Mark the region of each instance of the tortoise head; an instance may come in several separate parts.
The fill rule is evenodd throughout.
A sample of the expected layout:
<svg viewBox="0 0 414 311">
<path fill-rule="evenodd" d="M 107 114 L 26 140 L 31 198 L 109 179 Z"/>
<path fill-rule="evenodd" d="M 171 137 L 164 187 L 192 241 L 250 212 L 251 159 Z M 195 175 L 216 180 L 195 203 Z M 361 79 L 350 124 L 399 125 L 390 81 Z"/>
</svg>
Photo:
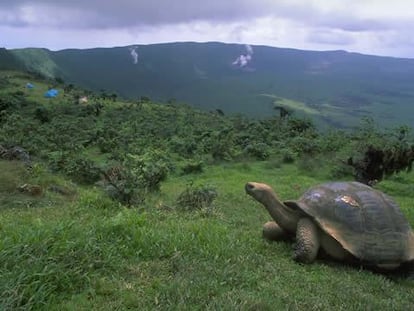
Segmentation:
<svg viewBox="0 0 414 311">
<path fill-rule="evenodd" d="M 246 193 L 250 195 L 265 207 L 275 222 L 285 230 L 289 232 L 295 232 L 296 228 L 300 215 L 300 211 L 296 209 L 293 209 L 289 206 L 288 206 L 278 199 L 278 197 L 270 186 L 266 184 L 254 182 L 248 182 L 245 186 Z"/>
<path fill-rule="evenodd" d="M 253 182 L 249 182 L 245 184 L 245 189 L 246 193 L 253 197 L 255 199 L 259 202 L 264 205 L 268 204 L 269 200 L 269 196 L 277 197 L 273 190 L 269 185 L 262 183 Z"/>
</svg>

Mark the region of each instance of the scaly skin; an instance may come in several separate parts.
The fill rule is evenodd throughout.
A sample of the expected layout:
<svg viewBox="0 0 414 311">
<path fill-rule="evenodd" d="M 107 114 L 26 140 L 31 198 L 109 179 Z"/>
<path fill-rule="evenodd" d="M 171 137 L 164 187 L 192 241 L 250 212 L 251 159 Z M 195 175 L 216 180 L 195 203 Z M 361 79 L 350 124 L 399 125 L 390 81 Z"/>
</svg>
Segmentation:
<svg viewBox="0 0 414 311">
<path fill-rule="evenodd" d="M 280 227 L 277 223 L 273 221 L 269 221 L 264 224 L 262 233 L 264 238 L 270 241 L 286 241 L 291 240 L 292 236 L 287 232 Z"/>
<path fill-rule="evenodd" d="M 299 262 L 306 263 L 310 263 L 314 262 L 317 256 L 320 245 L 319 232 L 318 228 L 311 219 L 307 218 L 301 218 L 298 223 L 297 227 L 296 236 L 296 243 L 293 256 L 294 260 Z"/>
</svg>

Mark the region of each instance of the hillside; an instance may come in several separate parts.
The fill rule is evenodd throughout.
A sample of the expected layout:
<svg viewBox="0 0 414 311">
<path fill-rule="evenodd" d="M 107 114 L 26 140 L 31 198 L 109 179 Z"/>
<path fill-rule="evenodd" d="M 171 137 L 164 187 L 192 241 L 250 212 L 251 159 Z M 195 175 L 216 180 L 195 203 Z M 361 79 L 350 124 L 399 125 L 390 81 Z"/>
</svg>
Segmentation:
<svg viewBox="0 0 414 311">
<path fill-rule="evenodd" d="M 5 70 L 21 70 L 25 69 L 26 66 L 17 58 L 16 58 L 12 52 L 7 50 L 4 48 L 0 48 L 0 69 Z"/>
<path fill-rule="evenodd" d="M 226 113 L 263 117 L 272 113 L 274 106 L 282 106 L 300 115 L 306 114 L 320 124 L 329 124 L 338 127 L 350 127 L 358 124 L 362 117 L 370 116 L 382 124 L 388 126 L 399 124 L 414 125 L 411 116 L 414 112 L 414 91 L 411 84 L 414 79 L 414 60 L 371 56 L 339 51 L 319 52 L 256 46 L 248 47 L 243 45 L 215 43 L 171 43 L 169 44 L 141 45 L 125 47 L 99 49 L 50 51 L 42 49 L 26 49 L 9 51 L 29 69 L 40 72 L 46 76 L 63 78 L 67 82 L 97 91 L 103 90 L 116 93 L 124 98 L 135 99 L 143 96 L 162 102 L 172 101 L 183 102 L 205 110 L 220 109 Z"/>
<path fill-rule="evenodd" d="M 397 271 L 380 273 L 359 265 L 353 266 L 321 257 L 312 264 L 300 264 L 292 261 L 292 242 L 269 242 L 262 238 L 262 225 L 271 219 L 263 207 L 246 195 L 244 186 L 247 181 L 265 182 L 274 187 L 281 199 L 296 199 L 310 186 L 330 180 L 353 180 L 366 162 L 370 168 L 381 169 L 375 187 L 394 197 L 410 224 L 414 225 L 414 175 L 410 171 L 414 158 L 414 140 L 409 128 L 403 126 L 390 132 L 368 120 L 353 131 L 319 131 L 307 120 L 291 116 L 256 119 L 210 113 L 177 103 L 161 104 L 147 99 L 128 101 L 95 93 L 54 80 L 18 71 L 0 71 L 0 306 L 0 310 L 280 310 L 365 310 L 369 309 L 410 310 L 414 304 L 414 281 L 407 278 L 406 266 Z M 367 161 L 366 154 L 383 155 L 383 162 Z M 57 97 L 45 97 L 44 93 L 52 87 L 58 91 Z"/>
</svg>

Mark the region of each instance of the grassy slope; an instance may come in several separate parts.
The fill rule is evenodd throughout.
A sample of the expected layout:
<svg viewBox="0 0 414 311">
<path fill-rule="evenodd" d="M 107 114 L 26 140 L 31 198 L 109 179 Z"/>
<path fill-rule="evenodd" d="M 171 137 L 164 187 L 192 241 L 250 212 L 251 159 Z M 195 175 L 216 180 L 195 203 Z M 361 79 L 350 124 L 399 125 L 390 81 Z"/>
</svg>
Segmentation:
<svg viewBox="0 0 414 311">
<path fill-rule="evenodd" d="M 0 48 L 0 69 L 3 70 L 20 70 L 24 68 L 19 59 L 15 57 L 11 51 L 7 50 L 4 48 Z"/>
<path fill-rule="evenodd" d="M 295 198 L 309 185 L 323 181 L 322 175 L 318 178 L 308 176 L 293 166 L 274 167 L 272 162 L 214 165 L 201 175 L 190 177 L 172 177 L 163 185 L 161 194 L 155 195 L 140 209 L 125 209 L 107 200 L 94 189 L 79 189 L 77 201 L 58 204 L 39 205 L 34 208 L 23 206 L 9 208 L 3 205 L 0 215 L 1 243 L 2 288 L 10 288 L 1 294 L 4 309 L 16 299 L 26 300 L 28 305 L 51 310 L 108 310 L 134 308 L 138 310 L 193 310 L 240 309 L 271 310 L 279 309 L 344 310 L 368 309 L 409 310 L 414 304 L 414 284 L 401 279 L 392 280 L 378 274 L 325 261 L 319 261 L 312 265 L 298 265 L 291 260 L 291 245 L 284 243 L 269 243 L 261 239 L 261 225 L 270 218 L 265 211 L 244 194 L 243 186 L 246 181 L 259 180 L 273 184 L 282 198 Z M 174 209 L 175 199 L 190 179 L 216 186 L 219 192 L 213 212 L 181 212 Z M 413 199 L 412 190 L 413 175 L 402 175 L 380 186 L 390 194 L 394 195 L 409 218 L 414 220 L 414 213 L 409 208 Z M 1 192 L 2 197 L 14 198 L 9 193 Z"/>
<path fill-rule="evenodd" d="M 294 165 L 281 165 L 273 160 L 265 162 L 227 163 L 208 166 L 201 175 L 172 176 L 161 186 L 161 192 L 148 197 L 146 203 L 138 208 L 127 209 L 108 199 L 100 190 L 93 187 L 78 187 L 61 177 L 50 174 L 47 169 L 38 164 L 29 174 L 20 163 L 0 161 L 0 270 L 0 310 L 16 310 L 18 305 L 47 310 L 122 310 L 126 309 L 149 310 L 232 310 L 236 309 L 251 310 L 300 309 L 327 310 L 377 309 L 410 310 L 414 304 L 414 284 L 404 279 L 391 280 L 385 276 L 319 259 L 314 265 L 302 266 L 291 261 L 291 245 L 284 243 L 269 243 L 261 239 L 261 225 L 270 219 L 265 210 L 244 194 L 244 184 L 248 181 L 262 181 L 273 185 L 283 199 L 296 198 L 309 186 L 327 180 L 328 172 L 313 170 L 300 170 Z M 219 193 L 212 211 L 183 212 L 175 208 L 177 197 L 190 181 L 214 186 Z M 413 173 L 407 175 L 403 174 L 379 184 L 379 188 L 394 196 L 414 226 L 413 193 Z M 49 105 L 55 102 L 41 97 L 48 85 L 21 74 L 11 80 L 16 90 L 24 90 L 30 100 Z M 45 189 L 54 184 L 68 189 L 75 195 L 63 196 L 48 190 L 40 197 L 32 197 L 19 193 L 15 188 L 25 183 L 38 184 Z M 37 86 L 34 90 L 25 90 L 24 86 L 29 80 Z M 325 167 L 321 164 L 313 167 Z"/>
<path fill-rule="evenodd" d="M 46 49 L 30 48 L 25 49 L 12 50 L 13 55 L 22 63 L 25 68 L 30 70 L 41 74 L 46 77 L 50 78 L 59 77 L 59 70 L 58 65 L 54 62 L 50 56 L 51 52 Z"/>
</svg>

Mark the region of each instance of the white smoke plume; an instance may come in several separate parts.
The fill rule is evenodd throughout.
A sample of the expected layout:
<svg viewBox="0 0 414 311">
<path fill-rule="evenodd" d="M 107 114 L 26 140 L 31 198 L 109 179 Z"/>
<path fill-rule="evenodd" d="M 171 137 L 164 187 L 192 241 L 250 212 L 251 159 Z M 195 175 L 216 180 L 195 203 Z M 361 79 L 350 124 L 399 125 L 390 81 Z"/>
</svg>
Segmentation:
<svg viewBox="0 0 414 311">
<path fill-rule="evenodd" d="M 248 55 L 252 56 L 253 54 L 253 50 L 252 46 L 247 44 L 248 45 L 245 45 L 246 50 L 248 54 Z"/>
<path fill-rule="evenodd" d="M 139 56 L 137 52 L 136 51 L 137 47 L 132 47 L 134 48 L 130 48 L 130 54 L 133 59 L 133 63 L 136 64 L 138 63 L 138 58 Z"/>
<path fill-rule="evenodd" d="M 246 50 L 246 54 L 242 54 L 236 58 L 236 60 L 232 62 L 232 64 L 241 68 L 246 66 L 252 59 L 253 57 L 253 48 L 249 45 L 245 45 Z"/>
</svg>

